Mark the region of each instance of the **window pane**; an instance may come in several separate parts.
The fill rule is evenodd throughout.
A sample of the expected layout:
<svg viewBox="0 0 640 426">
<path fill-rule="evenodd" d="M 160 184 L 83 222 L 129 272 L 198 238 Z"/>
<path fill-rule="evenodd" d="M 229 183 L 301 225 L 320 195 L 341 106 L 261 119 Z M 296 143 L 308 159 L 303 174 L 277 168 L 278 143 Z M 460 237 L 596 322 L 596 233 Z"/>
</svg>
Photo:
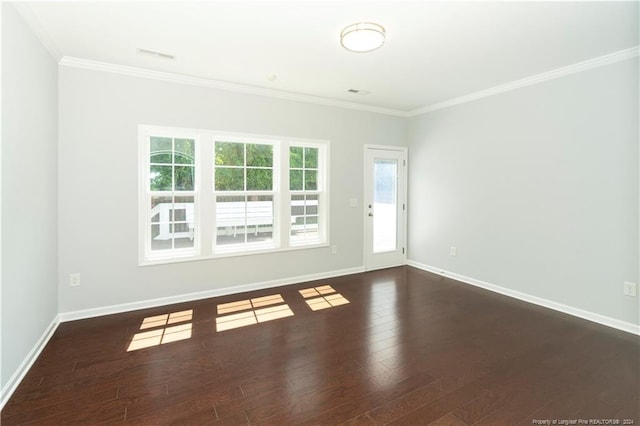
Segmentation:
<svg viewBox="0 0 640 426">
<path fill-rule="evenodd" d="M 150 214 L 152 222 L 160 222 L 167 223 L 171 221 L 172 201 L 172 197 L 160 196 L 152 196 L 151 199 L 151 210 Z"/>
<path fill-rule="evenodd" d="M 174 225 L 174 232 L 177 233 L 181 233 L 188 232 L 189 228 L 187 224 L 185 223 L 177 223 L 175 224 Z"/>
<path fill-rule="evenodd" d="M 164 137 L 150 137 L 150 149 L 151 163 L 172 163 L 172 139 Z"/>
<path fill-rule="evenodd" d="M 305 170 L 305 190 L 317 190 L 317 171 L 311 170 Z"/>
<path fill-rule="evenodd" d="M 155 191 L 172 191 L 172 166 L 164 166 L 150 165 L 150 190 Z"/>
<path fill-rule="evenodd" d="M 318 148 L 305 148 L 304 150 L 305 164 L 305 168 L 310 168 L 317 169 L 318 167 Z"/>
<path fill-rule="evenodd" d="M 302 168 L 303 166 L 303 148 L 301 147 L 290 147 L 290 167 L 293 168 Z"/>
<path fill-rule="evenodd" d="M 293 195 L 291 198 L 291 242 L 294 244 L 309 242 L 313 243 L 318 241 L 319 237 L 318 226 L 319 219 L 318 214 L 318 203 L 319 197 L 316 193 L 312 195 Z"/>
<path fill-rule="evenodd" d="M 190 248 L 194 247 L 193 228 L 190 228 L 189 224 L 185 223 L 175 223 L 174 226 L 174 248 Z"/>
<path fill-rule="evenodd" d="M 215 172 L 215 190 L 220 191 L 240 191 L 244 190 L 244 169 L 240 168 L 234 168 L 216 167 Z"/>
<path fill-rule="evenodd" d="M 291 200 L 291 215 L 292 223 L 300 223 L 299 218 L 303 218 L 305 209 L 304 204 L 304 195 L 292 195 Z M 304 223 L 303 219 L 302 221 L 300 222 Z"/>
<path fill-rule="evenodd" d="M 250 243 L 273 242 L 273 221 L 274 209 L 273 196 L 221 196 L 216 198 L 216 244 L 222 247 Z"/>
<path fill-rule="evenodd" d="M 227 245 L 244 243 L 246 231 L 246 196 L 220 196 L 216 198 L 216 245 Z"/>
<path fill-rule="evenodd" d="M 194 215 L 194 196 L 182 196 L 180 197 L 175 197 L 173 209 L 174 229 L 174 248 L 180 248 L 193 247 L 194 245 L 195 228 Z"/>
<path fill-rule="evenodd" d="M 160 231 L 160 226 L 158 225 L 152 225 L 151 228 L 151 233 L 152 243 L 153 245 L 153 240 L 159 235 Z"/>
<path fill-rule="evenodd" d="M 174 214 L 174 219 L 176 222 L 181 221 L 186 221 L 186 209 L 179 208 L 176 206 L 177 207 L 173 210 Z"/>
<path fill-rule="evenodd" d="M 301 170 L 290 170 L 290 190 L 303 190 L 303 171 Z"/>
<path fill-rule="evenodd" d="M 175 190 L 180 191 L 194 191 L 194 166 L 174 166 L 175 182 Z"/>
<path fill-rule="evenodd" d="M 182 164 L 195 164 L 194 158 L 195 154 L 194 147 L 194 140 L 190 139 L 175 139 L 175 163 Z"/>
<path fill-rule="evenodd" d="M 251 197 L 247 204 L 247 242 L 265 242 L 273 240 L 273 215 L 274 209 L 272 196 L 260 196 L 258 197 Z"/>
<path fill-rule="evenodd" d="M 157 154 L 152 153 L 150 159 L 150 163 L 171 163 L 172 161 L 172 154 L 170 153 L 155 153 Z"/>
<path fill-rule="evenodd" d="M 240 143 L 222 142 L 215 142 L 215 165 L 238 166 L 244 166 L 244 144 Z"/>
<path fill-rule="evenodd" d="M 151 198 L 151 216 L 152 220 L 151 229 L 151 250 L 165 250 L 175 248 L 183 248 L 194 247 L 194 196 L 177 197 L 163 196 L 161 197 L 155 196 Z"/>
<path fill-rule="evenodd" d="M 271 169 L 247 169 L 247 190 L 272 190 L 273 186 L 272 181 L 272 176 L 273 174 Z"/>
<path fill-rule="evenodd" d="M 373 246 L 373 252 L 378 253 L 397 250 L 397 195 L 396 191 L 397 183 L 397 160 L 380 159 L 376 159 L 374 163 L 374 177 L 375 181 L 374 196 Z"/>
<path fill-rule="evenodd" d="M 174 209 L 185 209 L 187 217 L 193 217 L 193 210 L 194 196 L 176 196 L 174 201 L 176 205 Z M 178 216 L 176 213 L 176 217 Z"/>
<path fill-rule="evenodd" d="M 318 214 L 318 210 L 317 201 L 315 201 L 307 200 L 307 203 L 305 209 L 305 213 L 307 216 L 312 215 L 316 215 Z"/>
<path fill-rule="evenodd" d="M 273 148 L 271 145 L 255 144 L 246 144 L 246 152 L 247 158 L 246 165 L 252 167 L 273 167 Z"/>
<path fill-rule="evenodd" d="M 163 237 L 170 234 L 169 228 L 170 224 L 166 224 L 155 224 L 151 225 L 151 251 L 163 250 L 172 249 L 172 239 Z"/>
<path fill-rule="evenodd" d="M 317 215 L 318 213 L 318 203 L 319 197 L 316 193 L 311 195 L 306 195 L 305 198 L 305 209 L 306 215 Z"/>
<path fill-rule="evenodd" d="M 318 216 L 307 216 L 306 221 L 304 235 L 304 239 L 313 241 L 319 239 L 318 230 Z"/>
<path fill-rule="evenodd" d="M 172 227 L 171 223 L 167 222 L 163 222 L 158 224 L 151 224 L 151 250 L 163 250 L 172 249 Z M 167 210 L 170 209 L 171 204 L 167 204 Z"/>
</svg>

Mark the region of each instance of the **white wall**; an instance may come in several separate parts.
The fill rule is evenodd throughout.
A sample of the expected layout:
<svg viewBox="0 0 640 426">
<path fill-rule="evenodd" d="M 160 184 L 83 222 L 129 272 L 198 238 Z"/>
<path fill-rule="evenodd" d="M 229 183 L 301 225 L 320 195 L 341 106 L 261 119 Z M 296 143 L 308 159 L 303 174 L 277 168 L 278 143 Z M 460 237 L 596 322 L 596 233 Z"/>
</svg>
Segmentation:
<svg viewBox="0 0 640 426">
<path fill-rule="evenodd" d="M 60 311 L 67 312 L 305 275 L 363 266 L 363 209 L 349 207 L 349 198 L 362 198 L 363 144 L 385 144 L 404 145 L 406 141 L 406 122 L 402 119 L 388 116 L 151 80 L 65 66 L 60 68 L 60 135 L 59 168 L 60 261 L 59 265 Z M 137 124 L 185 127 L 331 140 L 331 244 L 338 245 L 338 256 L 332 256 L 327 248 L 142 267 L 137 266 L 138 253 L 137 228 Z M 81 273 L 81 287 L 68 287 L 69 273 Z"/>
<path fill-rule="evenodd" d="M 13 6 L 2 2 L 2 162 L 1 167 L 2 179 L 2 338 L 1 384 L 4 391 L 9 380 L 46 330 L 58 313 L 57 266 L 57 194 L 57 65 L 26 25 Z"/>
<path fill-rule="evenodd" d="M 637 58 L 553 80 L 416 117 L 409 122 L 410 167 L 409 256 L 414 261 L 566 305 L 639 325 L 638 299 L 622 295 L 623 281 L 639 282 L 639 235 L 638 62 Z M 457 246 L 457 257 L 449 256 L 449 246 Z"/>
</svg>

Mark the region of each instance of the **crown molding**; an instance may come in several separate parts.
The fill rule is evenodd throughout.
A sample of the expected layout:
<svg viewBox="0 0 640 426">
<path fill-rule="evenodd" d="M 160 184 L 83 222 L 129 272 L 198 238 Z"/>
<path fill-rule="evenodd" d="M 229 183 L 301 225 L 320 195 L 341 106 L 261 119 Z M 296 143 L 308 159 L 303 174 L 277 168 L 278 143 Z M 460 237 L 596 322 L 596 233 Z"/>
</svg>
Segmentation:
<svg viewBox="0 0 640 426">
<path fill-rule="evenodd" d="M 172 73 L 96 61 L 72 57 L 63 56 L 58 65 L 107 72 L 124 75 L 176 83 L 236 92 L 240 93 L 257 95 L 286 100 L 303 102 L 326 106 L 371 112 L 387 115 L 404 117 L 408 114 L 404 111 L 388 108 L 379 107 L 303 94 L 221 81 Z"/>
<path fill-rule="evenodd" d="M 62 57 L 54 41 L 48 34 L 37 15 L 28 3 L 12 2 L 12 4 L 15 9 L 24 20 L 44 47 L 55 60 L 57 63 Z"/>
<path fill-rule="evenodd" d="M 303 94 L 215 80 L 121 65 L 65 56 L 60 59 L 59 64 L 65 66 L 107 72 L 137 77 L 235 92 L 269 97 L 279 99 L 296 101 L 326 106 L 335 107 L 400 117 L 412 117 L 480 99 L 562 77 L 595 68 L 637 57 L 640 55 L 640 45 L 577 63 L 508 83 L 429 105 L 408 111 L 373 106 Z M 54 50 L 48 49 L 53 54 Z"/>
<path fill-rule="evenodd" d="M 435 111 L 502 93 L 524 87 L 555 79 L 587 70 L 640 56 L 640 46 L 634 46 L 634 47 L 598 57 L 546 72 L 542 73 L 491 88 L 479 91 L 409 111 L 405 115 L 411 117 Z"/>
</svg>

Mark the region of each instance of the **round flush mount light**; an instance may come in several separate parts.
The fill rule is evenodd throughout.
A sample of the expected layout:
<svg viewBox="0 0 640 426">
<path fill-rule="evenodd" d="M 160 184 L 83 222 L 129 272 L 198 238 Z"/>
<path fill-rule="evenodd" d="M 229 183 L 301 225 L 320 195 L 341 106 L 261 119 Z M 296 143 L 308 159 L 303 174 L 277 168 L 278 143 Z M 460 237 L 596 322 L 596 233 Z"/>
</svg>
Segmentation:
<svg viewBox="0 0 640 426">
<path fill-rule="evenodd" d="M 379 24 L 368 22 L 360 22 L 348 26 L 343 29 L 340 36 L 342 46 L 347 50 L 358 53 L 363 53 L 375 50 L 383 46 L 385 41 L 385 29 Z"/>
</svg>

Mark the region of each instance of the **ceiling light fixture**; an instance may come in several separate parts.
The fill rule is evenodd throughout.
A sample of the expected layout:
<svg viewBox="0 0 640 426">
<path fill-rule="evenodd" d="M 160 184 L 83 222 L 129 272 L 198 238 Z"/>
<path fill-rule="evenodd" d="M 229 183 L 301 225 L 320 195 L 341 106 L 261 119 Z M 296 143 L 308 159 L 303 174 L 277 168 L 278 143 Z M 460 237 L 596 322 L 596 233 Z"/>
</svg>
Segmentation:
<svg viewBox="0 0 640 426">
<path fill-rule="evenodd" d="M 347 50 L 358 53 L 366 53 L 377 49 L 383 46 L 385 41 L 385 29 L 379 24 L 368 22 L 360 22 L 348 26 L 343 29 L 340 36 L 342 46 Z"/>
</svg>

